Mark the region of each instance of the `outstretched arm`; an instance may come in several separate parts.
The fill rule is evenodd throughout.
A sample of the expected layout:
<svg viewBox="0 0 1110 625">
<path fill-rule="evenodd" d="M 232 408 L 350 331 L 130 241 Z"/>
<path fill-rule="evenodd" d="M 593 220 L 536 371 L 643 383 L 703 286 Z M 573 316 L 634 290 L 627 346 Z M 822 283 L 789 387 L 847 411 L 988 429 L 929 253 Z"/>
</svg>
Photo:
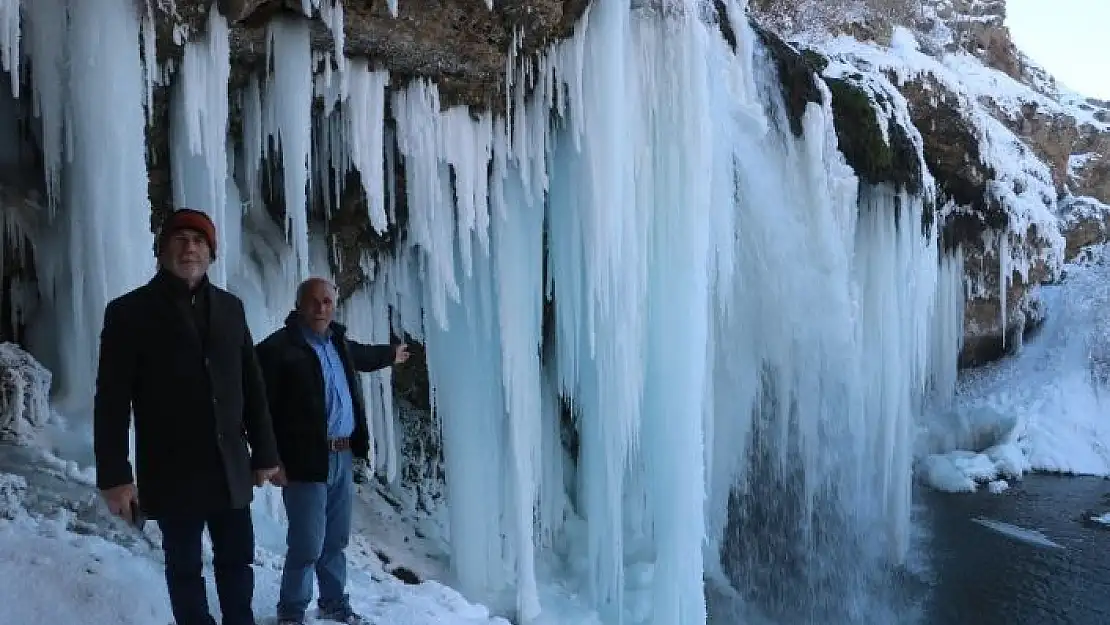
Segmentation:
<svg viewBox="0 0 1110 625">
<path fill-rule="evenodd" d="M 366 345 L 348 339 L 348 348 L 353 368 L 360 372 L 372 372 L 394 364 L 397 352 L 397 347 L 390 345 Z"/>
<path fill-rule="evenodd" d="M 137 363 L 137 353 L 135 341 L 129 333 L 128 322 L 118 300 L 109 303 L 105 310 L 103 326 L 100 337 L 100 346 L 94 403 L 94 423 L 93 432 L 97 482 L 98 488 L 104 491 L 133 483 L 134 478 L 132 466 L 128 459 L 132 393 Z"/>
</svg>

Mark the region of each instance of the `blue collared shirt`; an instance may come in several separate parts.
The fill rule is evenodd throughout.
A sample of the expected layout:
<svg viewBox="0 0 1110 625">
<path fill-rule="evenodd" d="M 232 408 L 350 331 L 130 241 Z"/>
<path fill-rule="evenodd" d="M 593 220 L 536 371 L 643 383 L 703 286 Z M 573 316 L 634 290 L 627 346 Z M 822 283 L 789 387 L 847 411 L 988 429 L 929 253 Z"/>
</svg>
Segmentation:
<svg viewBox="0 0 1110 625">
<path fill-rule="evenodd" d="M 344 368 L 330 331 L 325 335 L 320 335 L 305 326 L 301 326 L 304 337 L 315 353 L 320 363 L 325 387 L 325 407 L 327 418 L 328 438 L 350 437 L 354 429 L 354 414 L 352 397 Z"/>
</svg>

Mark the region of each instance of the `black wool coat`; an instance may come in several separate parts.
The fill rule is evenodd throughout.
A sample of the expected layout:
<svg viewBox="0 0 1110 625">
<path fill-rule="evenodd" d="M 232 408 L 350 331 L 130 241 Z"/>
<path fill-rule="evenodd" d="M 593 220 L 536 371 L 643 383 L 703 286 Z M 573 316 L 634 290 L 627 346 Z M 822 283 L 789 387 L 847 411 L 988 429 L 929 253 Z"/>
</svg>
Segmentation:
<svg viewBox="0 0 1110 625">
<path fill-rule="evenodd" d="M 253 470 L 277 467 L 278 456 L 263 382 L 241 300 L 205 280 L 191 292 L 185 282 L 163 271 L 146 284 L 108 303 L 101 337 L 94 409 L 94 444 L 98 488 L 105 489 L 129 483 L 134 479 L 128 457 L 128 437 L 132 410 L 135 424 L 137 484 L 141 509 L 151 518 L 202 514 L 248 506 L 253 496 Z"/>
<path fill-rule="evenodd" d="M 277 330 L 258 345 L 257 350 L 266 383 L 280 458 L 287 477 L 290 481 L 307 482 L 326 482 L 328 474 L 327 412 L 323 369 L 315 352 L 305 339 L 294 311 L 287 318 L 285 326 Z M 331 339 L 340 357 L 352 398 L 355 425 L 351 438 L 351 449 L 354 457 L 367 459 L 369 455 L 369 431 L 363 393 L 356 372 L 371 372 L 393 364 L 394 348 L 389 345 L 366 345 L 347 339 L 345 326 L 333 322 L 330 327 Z"/>
</svg>

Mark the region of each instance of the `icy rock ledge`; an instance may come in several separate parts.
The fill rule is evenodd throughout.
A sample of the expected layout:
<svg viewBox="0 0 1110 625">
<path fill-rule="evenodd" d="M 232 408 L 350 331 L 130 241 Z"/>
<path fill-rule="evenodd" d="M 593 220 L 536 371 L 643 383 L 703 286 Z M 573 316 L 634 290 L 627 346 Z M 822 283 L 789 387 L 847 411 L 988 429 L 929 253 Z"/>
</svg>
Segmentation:
<svg viewBox="0 0 1110 625">
<path fill-rule="evenodd" d="M 52 373 L 28 353 L 14 343 L 1 343 L 0 348 L 0 442 L 28 445 L 34 442 L 42 432 L 50 417 L 49 395 L 52 378 Z"/>
</svg>

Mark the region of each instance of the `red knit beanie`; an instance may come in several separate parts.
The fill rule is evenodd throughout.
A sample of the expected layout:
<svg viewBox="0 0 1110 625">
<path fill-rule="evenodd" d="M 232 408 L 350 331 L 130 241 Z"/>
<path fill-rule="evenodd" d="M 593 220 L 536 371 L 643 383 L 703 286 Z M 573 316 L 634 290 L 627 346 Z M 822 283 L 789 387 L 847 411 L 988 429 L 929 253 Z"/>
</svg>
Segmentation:
<svg viewBox="0 0 1110 625">
<path fill-rule="evenodd" d="M 174 233 L 180 230 L 187 229 L 197 231 L 205 237 L 209 246 L 211 259 L 214 260 L 216 256 L 217 242 L 215 226 L 209 216 L 202 211 L 186 208 L 181 208 L 172 213 L 163 224 L 161 231 L 159 248 L 162 249 L 167 239 Z"/>
</svg>

